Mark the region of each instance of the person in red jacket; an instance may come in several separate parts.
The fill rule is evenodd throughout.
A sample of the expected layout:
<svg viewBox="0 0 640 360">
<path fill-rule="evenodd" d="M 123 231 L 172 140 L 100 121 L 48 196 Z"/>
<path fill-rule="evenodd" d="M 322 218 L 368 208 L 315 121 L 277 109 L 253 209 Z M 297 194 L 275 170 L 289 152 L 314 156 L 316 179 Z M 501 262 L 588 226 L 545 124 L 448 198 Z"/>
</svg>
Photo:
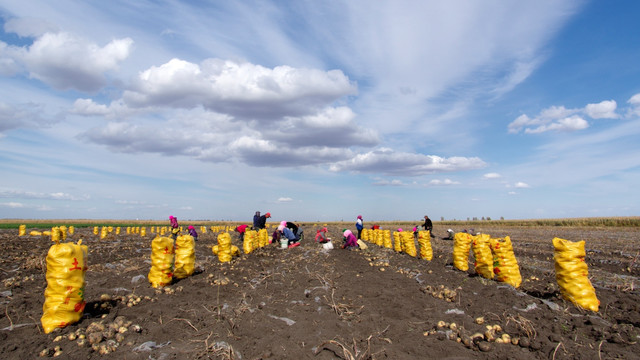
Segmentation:
<svg viewBox="0 0 640 360">
<path fill-rule="evenodd" d="M 243 238 L 245 233 L 248 226 L 249 225 L 243 224 L 238 226 L 233 230 L 238 233 L 238 239 L 239 241 L 243 241 Z"/>
</svg>

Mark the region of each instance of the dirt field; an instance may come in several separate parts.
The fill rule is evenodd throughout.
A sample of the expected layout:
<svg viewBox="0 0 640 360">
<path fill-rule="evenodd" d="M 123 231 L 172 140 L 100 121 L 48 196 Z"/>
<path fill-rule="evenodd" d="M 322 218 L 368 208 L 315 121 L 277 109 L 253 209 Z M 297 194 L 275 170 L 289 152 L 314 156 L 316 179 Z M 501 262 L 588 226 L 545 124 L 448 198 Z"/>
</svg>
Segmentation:
<svg viewBox="0 0 640 360">
<path fill-rule="evenodd" d="M 78 228 L 72 240 L 82 239 L 89 248 L 89 267 L 86 273 L 85 298 L 87 304 L 82 321 L 44 335 L 40 322 L 46 285 L 44 260 L 51 243 L 47 238 L 29 236 L 17 237 L 17 230 L 0 230 L 0 239 L 3 249 L 0 261 L 0 357 L 4 359 L 30 359 L 57 354 L 65 359 L 410 359 L 631 359 L 640 355 L 640 281 L 640 228 L 486 227 L 474 229 L 496 237 L 511 236 L 523 281 L 519 290 L 474 274 L 472 255 L 469 272 L 456 271 L 452 265 L 452 241 L 433 239 L 434 258 L 431 262 L 372 245 L 366 250 L 324 250 L 312 240 L 316 228 L 304 225 L 307 237 L 298 248 L 282 250 L 272 245 L 233 259 L 232 263 L 220 264 L 210 249 L 216 242 L 216 233 L 201 234 L 196 251 L 196 273 L 160 291 L 150 287 L 146 277 L 150 268 L 150 243 L 153 235 L 111 235 L 102 241 L 88 228 Z M 585 311 L 560 298 L 555 277 L 552 240 L 555 236 L 574 241 L 586 239 L 588 271 L 601 303 L 599 313 Z M 498 337 L 509 333 L 513 343 L 488 342 L 477 338 L 469 344 L 469 335 L 487 332 L 486 325 L 499 325 Z M 335 244 L 340 242 L 338 226 L 328 228 Z M 446 228 L 436 225 L 434 234 L 444 237 Z M 95 351 L 88 342 L 97 343 Z M 480 316 L 484 324 L 475 323 Z M 442 320 L 447 327 L 437 326 Z"/>
</svg>

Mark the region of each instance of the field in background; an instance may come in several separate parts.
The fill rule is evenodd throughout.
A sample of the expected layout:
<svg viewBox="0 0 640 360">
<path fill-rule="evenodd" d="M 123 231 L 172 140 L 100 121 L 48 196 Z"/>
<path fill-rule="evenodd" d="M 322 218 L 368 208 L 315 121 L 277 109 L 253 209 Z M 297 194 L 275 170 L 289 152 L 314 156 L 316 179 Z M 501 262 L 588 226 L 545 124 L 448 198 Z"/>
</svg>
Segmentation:
<svg viewBox="0 0 640 360">
<path fill-rule="evenodd" d="M 432 219 L 434 225 L 448 226 L 455 228 L 470 228 L 484 226 L 494 226 L 507 227 L 511 226 L 526 227 L 546 226 L 603 227 L 640 227 L 640 215 L 631 217 L 603 217 L 581 218 L 537 219 L 509 220 L 473 220 L 469 221 L 459 220 L 451 220 L 437 221 Z M 0 219 L 0 229 L 18 228 L 22 223 L 34 228 L 46 228 L 61 225 L 80 227 L 97 226 L 103 225 L 112 226 L 164 226 L 169 224 L 169 220 L 136 220 L 122 219 L 118 220 L 92 219 Z M 250 222 L 231 221 L 195 220 L 180 220 L 181 225 L 213 226 L 220 225 L 232 225 L 246 223 L 251 226 Z M 365 222 L 366 227 L 376 223 L 383 227 L 396 227 L 421 225 L 421 221 L 369 221 Z M 321 225 L 351 227 L 355 221 L 327 222 L 299 222 L 304 226 L 317 226 Z M 268 223 L 277 223 L 275 220 Z"/>
</svg>

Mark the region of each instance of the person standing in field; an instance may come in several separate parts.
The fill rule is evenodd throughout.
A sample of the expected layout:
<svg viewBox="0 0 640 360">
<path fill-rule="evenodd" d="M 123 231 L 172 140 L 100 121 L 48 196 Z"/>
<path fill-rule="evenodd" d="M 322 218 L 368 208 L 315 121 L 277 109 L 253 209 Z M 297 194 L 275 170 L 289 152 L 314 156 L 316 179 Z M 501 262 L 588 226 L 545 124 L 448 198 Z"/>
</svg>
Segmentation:
<svg viewBox="0 0 640 360">
<path fill-rule="evenodd" d="M 179 225 L 176 217 L 172 216 L 169 216 L 171 228 L 171 231 L 173 240 L 176 240 L 178 235 L 180 231 Z"/>
<path fill-rule="evenodd" d="M 257 228 L 258 230 L 267 228 L 266 227 L 266 219 L 271 217 L 271 215 L 268 211 L 265 215 L 260 216 L 257 226 Z"/>
<path fill-rule="evenodd" d="M 361 234 L 364 226 L 363 221 L 362 215 L 358 215 L 357 217 L 356 224 L 357 234 L 357 238 L 358 240 L 361 239 Z"/>
<path fill-rule="evenodd" d="M 433 232 L 433 226 L 432 222 L 429 218 L 428 215 L 425 215 L 424 218 L 424 223 L 422 226 L 422 227 L 424 230 L 428 230 L 430 232 L 430 236 L 433 237 L 434 237 Z"/>
<path fill-rule="evenodd" d="M 260 215 L 261 217 L 260 211 L 256 211 L 253 217 L 253 229 L 257 229 L 260 221 Z"/>
</svg>

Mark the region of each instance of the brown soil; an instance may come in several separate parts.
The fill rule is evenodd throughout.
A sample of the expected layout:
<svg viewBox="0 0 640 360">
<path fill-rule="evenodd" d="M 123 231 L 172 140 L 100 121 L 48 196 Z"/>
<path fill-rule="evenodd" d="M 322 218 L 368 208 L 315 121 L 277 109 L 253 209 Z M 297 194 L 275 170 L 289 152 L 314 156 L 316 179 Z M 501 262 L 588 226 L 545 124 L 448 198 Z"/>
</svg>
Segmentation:
<svg viewBox="0 0 640 360">
<path fill-rule="evenodd" d="M 201 234 L 197 244 L 196 273 L 162 290 L 151 288 L 146 278 L 150 267 L 150 236 L 118 235 L 99 240 L 90 227 L 76 230 L 73 240 L 81 239 L 89 248 L 89 268 L 86 274 L 85 300 L 87 304 L 82 321 L 44 335 L 40 322 L 45 289 L 46 255 L 51 243 L 47 238 L 29 236 L 17 237 L 17 230 L 0 230 L 0 240 L 4 249 L 0 264 L 0 354 L 3 359 L 27 359 L 53 355 L 57 346 L 61 352 L 60 358 L 77 359 L 331 359 L 409 359 L 422 358 L 455 359 L 597 359 L 636 358 L 640 352 L 640 294 L 638 290 L 640 230 L 636 228 L 490 227 L 475 229 L 496 237 L 511 236 L 523 279 L 519 289 L 474 275 L 471 255 L 469 272 L 456 271 L 452 265 L 452 241 L 433 239 L 434 258 L 431 262 L 372 245 L 366 250 L 324 250 L 312 240 L 314 226 L 304 226 L 307 237 L 298 248 L 281 250 L 272 245 L 236 258 L 230 263 L 220 264 L 210 249 L 216 242 L 216 233 Z M 560 298 L 555 277 L 551 239 L 556 236 L 574 241 L 586 239 L 588 271 L 601 303 L 599 313 L 583 310 Z M 519 338 L 518 345 L 479 341 L 466 345 L 458 337 L 486 331 L 486 325 L 498 325 L 513 338 Z M 105 326 L 99 345 L 114 350 L 106 356 L 69 336 L 94 334 L 99 322 Z M 113 322 L 131 323 L 126 332 L 116 336 L 107 329 Z M 334 239 L 338 238 L 337 227 L 328 229 Z M 436 225 L 435 234 L 442 235 L 447 230 Z M 485 324 L 476 324 L 477 317 L 484 317 Z M 437 326 L 443 320 L 449 327 Z"/>
</svg>

